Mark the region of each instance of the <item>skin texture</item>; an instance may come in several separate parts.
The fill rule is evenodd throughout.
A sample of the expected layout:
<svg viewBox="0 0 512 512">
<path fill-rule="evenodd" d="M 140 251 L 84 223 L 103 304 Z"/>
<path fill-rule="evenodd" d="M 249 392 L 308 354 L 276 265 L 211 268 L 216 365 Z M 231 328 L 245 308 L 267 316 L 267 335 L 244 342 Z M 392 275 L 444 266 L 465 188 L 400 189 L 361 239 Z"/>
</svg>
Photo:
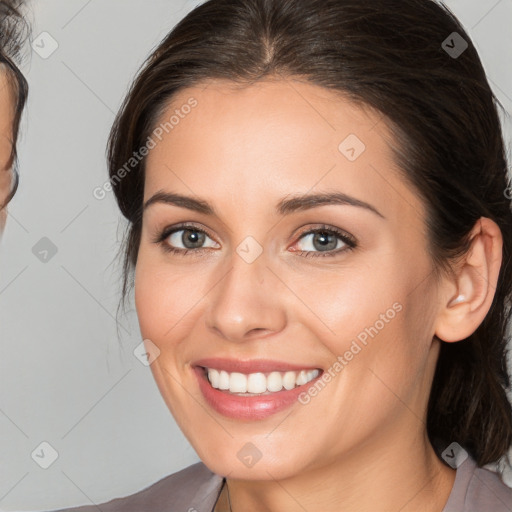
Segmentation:
<svg viewBox="0 0 512 512">
<path fill-rule="evenodd" d="M 210 201 L 218 214 L 211 216 L 160 202 L 146 208 L 135 276 L 135 298 L 141 333 L 161 350 L 151 368 L 164 400 L 201 459 L 213 471 L 227 477 L 233 510 L 275 511 L 310 510 L 339 511 L 441 511 L 453 486 L 455 471 L 438 460 L 428 440 L 425 425 L 427 403 L 440 346 L 434 334 L 447 341 L 459 341 L 473 332 L 489 310 L 501 260 L 501 235 L 498 227 L 486 218 L 475 227 L 474 251 L 458 268 L 457 280 L 435 277 L 427 250 L 424 208 L 418 196 L 397 174 L 388 144 L 391 136 L 381 114 L 360 107 L 324 88 L 294 80 L 277 79 L 237 89 L 227 81 L 209 81 L 204 85 L 180 91 L 161 120 L 165 120 L 192 96 L 199 103 L 147 156 L 144 202 L 159 191 L 175 192 Z M 228 419 L 211 408 L 201 394 L 190 364 L 205 357 L 278 360 L 328 370 L 364 329 L 371 326 L 396 302 L 403 307 L 306 406 L 298 403 L 265 419 L 256 421 Z M 326 205 L 282 216 L 275 212 L 277 202 L 294 194 L 341 191 L 372 205 L 383 217 L 363 208 L 347 205 Z M 155 241 L 164 229 L 182 222 L 191 222 L 211 233 L 201 248 L 184 255 L 168 253 Z M 357 248 L 328 257 L 306 232 L 324 224 L 343 230 L 357 239 Z M 349 161 L 337 148 L 349 134 L 355 134 L 367 147 L 355 161 Z M 263 247 L 263 253 L 249 265 L 235 249 L 249 235 Z M 262 453 L 260 461 L 248 468 L 236 455 L 248 441 Z M 173 236 L 174 247 L 183 249 L 181 232 Z M 466 299 L 452 306 L 451 302 L 461 292 Z M 332 252 L 346 245 L 340 240 Z"/>
<path fill-rule="evenodd" d="M 7 77 L 3 63 L 0 67 L 0 205 L 4 204 L 11 189 L 12 179 L 12 158 L 11 154 L 12 144 L 12 129 L 15 113 L 15 100 L 11 85 Z M 4 230 L 7 214 L 7 209 L 3 208 L 0 212 L 0 236 Z"/>
</svg>

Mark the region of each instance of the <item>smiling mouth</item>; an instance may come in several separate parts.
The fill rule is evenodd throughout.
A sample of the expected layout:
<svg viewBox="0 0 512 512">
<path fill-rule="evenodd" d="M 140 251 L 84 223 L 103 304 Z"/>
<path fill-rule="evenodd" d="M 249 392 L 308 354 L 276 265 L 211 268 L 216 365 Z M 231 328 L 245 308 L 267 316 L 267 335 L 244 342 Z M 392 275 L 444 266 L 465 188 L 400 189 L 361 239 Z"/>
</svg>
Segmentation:
<svg viewBox="0 0 512 512">
<path fill-rule="evenodd" d="M 229 372 L 213 368 L 201 367 L 211 387 L 220 391 L 240 396 L 253 396 L 270 395 L 285 390 L 291 390 L 297 387 L 305 385 L 319 376 L 322 371 L 319 369 L 312 369 L 296 371 L 288 371 L 284 372 L 276 371 L 264 373 L 260 372 L 246 374 L 238 372 Z"/>
</svg>

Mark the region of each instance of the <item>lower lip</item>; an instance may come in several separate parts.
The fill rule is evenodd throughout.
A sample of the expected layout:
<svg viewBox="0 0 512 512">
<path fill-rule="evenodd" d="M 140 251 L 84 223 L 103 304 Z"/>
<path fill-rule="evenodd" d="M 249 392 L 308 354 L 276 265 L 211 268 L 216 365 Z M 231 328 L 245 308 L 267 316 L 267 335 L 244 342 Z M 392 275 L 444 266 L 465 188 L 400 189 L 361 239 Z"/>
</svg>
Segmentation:
<svg viewBox="0 0 512 512">
<path fill-rule="evenodd" d="M 322 374 L 302 386 L 298 386 L 291 390 L 284 390 L 266 395 L 244 396 L 240 396 L 216 389 L 211 386 L 202 367 L 195 367 L 194 370 L 199 383 L 199 387 L 207 403 L 216 411 L 224 416 L 236 419 L 257 420 L 262 420 L 291 406 L 298 401 L 298 396 L 313 384 Z"/>
</svg>

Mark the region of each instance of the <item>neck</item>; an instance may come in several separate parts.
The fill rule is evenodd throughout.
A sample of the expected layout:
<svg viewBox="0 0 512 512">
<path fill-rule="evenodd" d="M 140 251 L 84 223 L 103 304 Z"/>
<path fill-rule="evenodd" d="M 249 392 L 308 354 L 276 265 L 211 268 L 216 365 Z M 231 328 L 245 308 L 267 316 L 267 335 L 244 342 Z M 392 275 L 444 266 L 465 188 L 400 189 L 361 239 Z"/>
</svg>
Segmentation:
<svg viewBox="0 0 512 512">
<path fill-rule="evenodd" d="M 231 504 L 233 512 L 248 510 L 259 512 L 277 511 L 288 512 L 299 510 L 321 510 L 325 512 L 359 512 L 363 510 L 373 510 L 411 512 L 442 512 L 452 489 L 455 478 L 455 471 L 438 459 L 424 431 L 420 438 L 403 437 L 390 444 L 379 438 L 378 446 L 368 442 L 364 449 L 324 465 L 289 478 L 278 480 L 255 481 L 227 479 Z M 226 491 L 223 503 L 228 504 Z"/>
</svg>

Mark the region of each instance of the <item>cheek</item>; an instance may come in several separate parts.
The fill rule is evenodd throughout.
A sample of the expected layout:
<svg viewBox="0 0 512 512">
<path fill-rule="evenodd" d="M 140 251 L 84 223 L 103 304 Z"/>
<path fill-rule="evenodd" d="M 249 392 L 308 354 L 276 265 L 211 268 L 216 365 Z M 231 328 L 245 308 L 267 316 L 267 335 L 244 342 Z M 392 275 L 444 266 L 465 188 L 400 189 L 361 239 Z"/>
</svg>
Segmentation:
<svg viewBox="0 0 512 512">
<path fill-rule="evenodd" d="M 405 294 L 405 284 L 402 279 L 403 273 L 397 272 L 391 263 L 380 260 L 376 262 L 367 262 L 356 267 L 336 269 L 324 275 L 316 275 L 298 280 L 294 291 L 307 304 L 309 311 L 301 307 L 295 308 L 297 312 L 301 311 L 301 318 L 296 320 L 302 323 L 307 321 L 310 328 L 334 354 L 339 355 L 350 349 L 353 340 L 363 347 L 369 345 L 370 340 L 385 335 L 400 321 L 403 309 L 402 301 Z"/>
<path fill-rule="evenodd" d="M 363 268 L 338 271 L 329 276 L 318 277 L 313 287 L 308 277 L 297 290 L 299 295 L 307 298 L 307 303 L 314 315 L 309 312 L 302 314 L 298 322 L 308 324 L 309 328 L 328 350 L 331 354 L 332 366 L 337 359 L 343 368 L 338 365 L 333 371 L 337 374 L 344 374 L 345 385 L 357 387 L 373 374 L 373 394 L 387 393 L 385 385 L 379 382 L 377 376 L 396 390 L 406 390 L 412 383 L 425 364 L 430 346 L 433 321 L 434 289 L 422 270 L 428 263 L 416 259 L 414 265 L 391 258 L 380 258 Z"/>
<path fill-rule="evenodd" d="M 142 336 L 150 339 L 162 349 L 180 342 L 198 321 L 195 317 L 200 308 L 201 300 L 207 293 L 207 288 L 202 279 L 196 273 L 188 275 L 180 269 L 166 263 L 157 255 L 149 255 L 141 248 L 137 262 L 134 287 L 135 303 L 139 324 Z"/>
<path fill-rule="evenodd" d="M 134 290 L 135 304 L 142 337 L 151 339 L 159 346 L 166 332 L 174 325 L 179 303 L 176 299 L 178 294 L 178 289 L 168 276 L 163 274 L 161 266 L 141 248 L 138 257 L 135 271 Z"/>
</svg>

